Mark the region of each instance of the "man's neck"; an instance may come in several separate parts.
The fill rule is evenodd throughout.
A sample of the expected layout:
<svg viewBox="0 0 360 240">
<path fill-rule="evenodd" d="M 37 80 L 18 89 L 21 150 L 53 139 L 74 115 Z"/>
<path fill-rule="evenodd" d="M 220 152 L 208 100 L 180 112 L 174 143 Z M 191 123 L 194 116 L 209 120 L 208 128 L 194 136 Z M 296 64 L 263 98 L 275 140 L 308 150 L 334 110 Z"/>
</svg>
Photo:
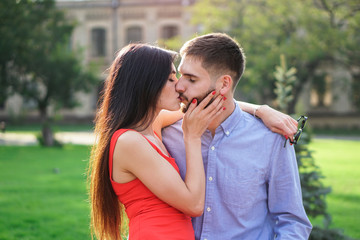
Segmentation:
<svg viewBox="0 0 360 240">
<path fill-rule="evenodd" d="M 230 99 L 226 100 L 223 106 L 224 107 L 226 108 L 222 113 L 209 124 L 208 129 L 212 134 L 213 137 L 215 135 L 215 131 L 221 124 L 223 122 L 232 114 L 235 109 L 235 103 L 234 103 L 232 98 L 228 98 Z"/>
</svg>

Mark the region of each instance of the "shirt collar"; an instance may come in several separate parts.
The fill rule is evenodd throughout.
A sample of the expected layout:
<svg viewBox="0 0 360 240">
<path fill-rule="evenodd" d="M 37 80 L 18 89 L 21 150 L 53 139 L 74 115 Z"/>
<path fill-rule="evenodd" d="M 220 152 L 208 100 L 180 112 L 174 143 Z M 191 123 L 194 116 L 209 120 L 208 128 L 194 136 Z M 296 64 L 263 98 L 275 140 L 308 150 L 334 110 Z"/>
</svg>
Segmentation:
<svg viewBox="0 0 360 240">
<path fill-rule="evenodd" d="M 238 104 L 234 99 L 235 108 L 233 112 L 220 124 L 220 128 L 224 133 L 226 136 L 230 136 L 232 132 L 238 125 L 240 121 L 243 116 L 243 112 L 240 108 Z"/>
</svg>

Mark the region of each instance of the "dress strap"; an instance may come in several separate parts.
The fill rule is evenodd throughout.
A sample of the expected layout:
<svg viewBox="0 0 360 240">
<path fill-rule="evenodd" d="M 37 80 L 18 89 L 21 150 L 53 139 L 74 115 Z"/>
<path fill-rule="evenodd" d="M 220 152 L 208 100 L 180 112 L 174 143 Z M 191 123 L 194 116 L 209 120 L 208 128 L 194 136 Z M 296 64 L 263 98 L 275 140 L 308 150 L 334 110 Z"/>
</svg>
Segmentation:
<svg viewBox="0 0 360 240">
<path fill-rule="evenodd" d="M 113 135 L 110 142 L 109 157 L 109 173 L 110 179 L 112 179 L 112 175 L 113 159 L 113 154 L 117 140 L 122 134 L 128 131 L 133 131 L 137 132 L 136 130 L 130 129 L 118 129 Z M 149 143 L 161 156 L 168 160 L 172 158 L 168 152 L 167 150 L 167 152 L 168 156 L 163 153 L 154 143 L 150 141 L 147 137 L 140 133 Z M 154 132 L 157 137 L 159 137 L 155 132 Z"/>
</svg>

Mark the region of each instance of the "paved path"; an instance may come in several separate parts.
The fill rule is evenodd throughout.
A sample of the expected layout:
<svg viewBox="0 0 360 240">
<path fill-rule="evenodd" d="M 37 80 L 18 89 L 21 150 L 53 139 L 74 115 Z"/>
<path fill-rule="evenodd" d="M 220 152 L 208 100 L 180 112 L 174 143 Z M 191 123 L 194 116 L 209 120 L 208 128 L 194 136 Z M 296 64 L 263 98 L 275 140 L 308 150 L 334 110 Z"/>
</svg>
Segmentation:
<svg viewBox="0 0 360 240">
<path fill-rule="evenodd" d="M 91 132 L 61 132 L 55 134 L 55 138 L 59 141 L 63 143 L 79 144 L 84 145 L 90 145 L 94 144 L 95 140 L 94 134 Z M 37 145 L 37 140 L 35 134 L 25 133 L 0 133 L 0 145 Z M 360 141 L 360 136 L 334 136 L 318 135 L 313 138 L 320 139 L 336 139 L 356 141 Z"/>
<path fill-rule="evenodd" d="M 92 132 L 61 132 L 55 134 L 55 138 L 59 141 L 63 143 L 70 143 L 75 144 L 90 145 L 94 144 L 95 140 L 95 138 Z M 37 140 L 35 135 L 34 134 L 26 133 L 0 133 L 0 145 L 35 145 L 37 144 Z"/>
</svg>

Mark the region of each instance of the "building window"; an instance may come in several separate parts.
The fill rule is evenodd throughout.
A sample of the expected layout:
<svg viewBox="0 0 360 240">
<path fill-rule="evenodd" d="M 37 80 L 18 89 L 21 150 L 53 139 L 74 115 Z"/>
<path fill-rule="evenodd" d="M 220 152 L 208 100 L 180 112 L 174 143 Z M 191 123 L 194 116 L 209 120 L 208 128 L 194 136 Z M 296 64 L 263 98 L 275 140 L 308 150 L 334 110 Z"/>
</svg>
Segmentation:
<svg viewBox="0 0 360 240">
<path fill-rule="evenodd" d="M 93 104 L 93 109 L 97 109 L 101 104 L 102 102 L 102 96 L 104 89 L 105 85 L 105 81 L 103 78 L 98 84 L 96 88 L 96 92 L 95 96 L 96 94 Z"/>
<path fill-rule="evenodd" d="M 179 34 L 178 29 L 178 27 L 176 26 L 172 26 L 173 25 L 169 26 L 165 26 L 162 28 L 162 32 L 161 35 L 162 39 L 169 39 L 174 37 L 178 35 Z"/>
<path fill-rule="evenodd" d="M 143 40 L 142 37 L 142 28 L 137 26 L 133 26 L 135 27 L 131 27 L 127 28 L 126 34 L 127 38 L 127 43 L 131 43 L 140 42 Z"/>
<path fill-rule="evenodd" d="M 332 80 L 331 76 L 323 74 L 323 75 L 314 76 L 312 83 L 311 95 L 310 100 L 312 106 L 315 107 L 328 107 L 332 105 L 333 96 L 332 91 Z"/>
<path fill-rule="evenodd" d="M 95 28 L 91 30 L 92 51 L 92 56 L 95 57 L 102 57 L 106 55 L 105 48 L 105 29 L 103 28 Z"/>
</svg>

